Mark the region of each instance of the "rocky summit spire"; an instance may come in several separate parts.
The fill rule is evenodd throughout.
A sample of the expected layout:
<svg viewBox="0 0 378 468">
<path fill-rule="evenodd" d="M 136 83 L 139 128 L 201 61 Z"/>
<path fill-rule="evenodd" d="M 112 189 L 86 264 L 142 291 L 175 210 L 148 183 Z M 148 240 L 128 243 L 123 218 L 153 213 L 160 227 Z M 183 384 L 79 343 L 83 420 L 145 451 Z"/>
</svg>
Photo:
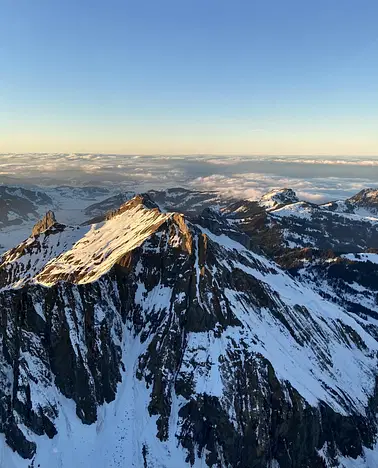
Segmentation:
<svg viewBox="0 0 378 468">
<path fill-rule="evenodd" d="M 52 226 L 57 222 L 53 211 L 49 210 L 34 226 L 32 230 L 32 236 L 36 236 L 45 231 Z"/>
</svg>

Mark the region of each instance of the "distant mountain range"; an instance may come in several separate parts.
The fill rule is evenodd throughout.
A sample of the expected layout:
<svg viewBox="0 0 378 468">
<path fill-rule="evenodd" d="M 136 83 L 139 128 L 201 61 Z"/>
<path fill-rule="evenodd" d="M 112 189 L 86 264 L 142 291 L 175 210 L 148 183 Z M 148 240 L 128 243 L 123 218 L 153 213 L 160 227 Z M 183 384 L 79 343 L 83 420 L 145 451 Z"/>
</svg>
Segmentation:
<svg viewBox="0 0 378 468">
<path fill-rule="evenodd" d="M 142 467 L 301 468 L 355 467 L 372 468 L 378 466 L 378 190 L 367 189 L 346 200 L 319 205 L 299 200 L 291 188 L 275 189 L 255 201 L 223 197 L 217 192 L 202 192 L 178 188 L 144 193 L 118 193 L 109 189 L 62 187 L 45 191 L 0 186 L 0 242 L 5 246 L 0 257 L 0 468 Z"/>
</svg>

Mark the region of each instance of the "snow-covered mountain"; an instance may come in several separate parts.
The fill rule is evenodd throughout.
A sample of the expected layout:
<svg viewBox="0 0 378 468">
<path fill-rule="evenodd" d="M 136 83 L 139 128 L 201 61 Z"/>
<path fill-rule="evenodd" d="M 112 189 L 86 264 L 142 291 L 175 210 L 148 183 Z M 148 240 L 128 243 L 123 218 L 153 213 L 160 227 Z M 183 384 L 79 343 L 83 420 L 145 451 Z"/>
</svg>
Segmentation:
<svg viewBox="0 0 378 468">
<path fill-rule="evenodd" d="M 233 199 L 219 192 L 209 191 L 204 192 L 179 188 L 163 190 L 152 190 L 148 192 L 149 197 L 157 204 L 162 211 L 177 211 L 190 216 L 200 215 L 203 210 L 208 208 L 228 214 L 229 222 L 238 223 L 240 228 L 247 231 L 253 236 L 257 233 L 259 238 L 268 239 L 268 244 L 275 244 L 279 247 L 316 247 L 358 252 L 362 249 L 370 248 L 375 246 L 377 214 L 377 189 L 366 189 L 348 200 L 331 202 L 321 205 L 300 201 L 291 188 L 275 189 L 262 196 L 259 200 L 245 200 Z M 114 210 L 134 196 L 135 192 L 118 192 L 116 186 L 112 189 L 101 187 L 70 187 L 62 186 L 40 190 L 27 190 L 19 188 L 3 187 L 0 193 L 0 203 L 6 207 L 2 212 L 5 221 L 0 226 L 0 252 L 8 249 L 25 239 L 36 221 L 48 210 L 53 210 L 61 223 L 72 225 L 93 223 L 104 221 L 107 212 Z M 16 214 L 18 206 L 24 206 L 23 213 Z M 25 193 L 29 202 L 25 205 Z"/>
<path fill-rule="evenodd" d="M 37 190 L 30 190 L 19 187 L 14 187 L 0 186 L 0 252 L 4 247 L 8 248 L 25 238 L 31 227 L 38 219 L 45 212 L 52 206 L 53 202 L 51 198 L 44 192 Z M 10 239 L 13 233 L 19 233 L 14 237 L 10 243 Z M 26 226 L 25 230 L 22 229 Z"/>
<path fill-rule="evenodd" d="M 259 201 L 259 204 L 268 210 L 278 208 L 283 206 L 294 203 L 299 202 L 299 200 L 293 190 L 288 188 L 281 189 L 274 189 L 267 193 L 262 196 Z"/>
<path fill-rule="evenodd" d="M 322 249 L 332 249 L 338 252 L 358 252 L 371 248 L 377 248 L 378 230 L 378 215 L 374 215 L 372 209 L 368 212 L 355 209 L 355 211 L 347 211 L 340 201 L 324 205 L 319 205 L 304 201 L 295 201 L 295 193 L 291 202 L 288 198 L 286 203 L 274 202 L 270 203 L 267 199 L 264 203 L 253 201 L 243 201 L 229 206 L 222 210 L 229 220 L 251 236 L 255 243 L 263 247 L 266 253 L 274 256 L 288 249 L 308 247 Z"/>
<path fill-rule="evenodd" d="M 98 218 L 97 224 L 76 226 L 61 224 L 51 212 L 34 228 L 31 237 L 4 254 L 0 261 L 0 466 L 8 468 L 126 467 L 177 468 L 189 466 L 233 468 L 378 467 L 377 433 L 378 389 L 378 264 L 375 251 L 363 251 L 367 244 L 378 249 L 375 218 L 341 212 L 298 201 L 292 196 L 267 208 L 259 201 L 224 201 L 204 195 L 201 213 L 199 196 L 190 194 L 183 191 L 182 197 L 152 193 L 123 199 L 118 206 L 105 202 L 111 212 L 104 216 L 99 205 L 88 212 Z M 320 230 L 332 236 L 332 246 L 348 245 L 344 228 L 347 224 L 350 234 L 357 228 L 361 250 L 325 251 Z M 174 197 L 178 206 L 188 209 L 174 209 Z M 294 246 L 289 236 L 297 238 Z"/>
<path fill-rule="evenodd" d="M 182 188 L 172 188 L 164 190 L 151 190 L 147 192 L 148 196 L 157 204 L 162 211 L 170 211 L 175 210 L 188 215 L 200 214 L 204 209 L 209 208 L 216 210 L 227 207 L 230 203 L 238 201 L 227 196 L 222 196 L 219 192 L 211 191 L 204 191 L 190 190 Z M 98 203 L 93 204 L 87 207 L 85 211 L 86 216 L 93 218 L 104 216 L 109 211 L 117 208 L 135 195 L 135 193 L 127 192 L 123 192 L 108 198 Z"/>
<path fill-rule="evenodd" d="M 355 195 L 345 200 L 333 201 L 322 205 L 323 208 L 329 210 L 355 214 L 365 216 L 378 216 L 378 189 L 368 188 L 369 189 L 364 189 Z"/>
<path fill-rule="evenodd" d="M 35 188 L 30 188 L 26 189 L 21 187 L 0 186 L 0 253 L 13 247 L 18 243 L 24 240 L 29 234 L 34 224 L 49 210 L 53 210 L 56 214 L 61 222 L 69 224 L 79 224 L 89 219 L 85 214 L 84 209 L 95 202 L 99 202 L 108 197 L 113 193 L 110 189 L 101 187 L 76 187 L 66 186 Z"/>
<path fill-rule="evenodd" d="M 102 220 L 109 211 L 117 209 L 121 205 L 137 194 L 130 191 L 120 192 L 119 188 L 97 187 L 82 187 L 68 186 L 46 187 L 42 189 L 25 189 L 20 187 L 0 186 L 0 253 L 4 252 L 25 239 L 36 222 L 49 210 L 53 210 L 60 222 L 70 225 L 92 223 Z M 204 192 L 179 188 L 173 188 L 165 190 L 150 190 L 149 195 L 158 205 L 164 211 L 176 210 L 188 214 L 199 214 L 207 207 L 218 209 L 227 205 L 233 201 L 228 196 L 224 197 L 217 192 Z"/>
</svg>

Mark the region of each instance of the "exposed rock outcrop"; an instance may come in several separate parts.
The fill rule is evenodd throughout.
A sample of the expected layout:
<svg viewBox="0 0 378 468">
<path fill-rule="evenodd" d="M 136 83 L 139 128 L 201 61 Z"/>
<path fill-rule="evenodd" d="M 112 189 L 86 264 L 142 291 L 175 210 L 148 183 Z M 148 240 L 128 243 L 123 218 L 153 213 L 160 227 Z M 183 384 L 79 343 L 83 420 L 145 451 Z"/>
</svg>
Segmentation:
<svg viewBox="0 0 378 468">
<path fill-rule="evenodd" d="M 57 223 L 54 212 L 50 210 L 43 216 L 43 218 L 37 222 L 34 226 L 32 230 L 32 236 L 36 236 L 42 233 L 53 226 Z"/>
</svg>

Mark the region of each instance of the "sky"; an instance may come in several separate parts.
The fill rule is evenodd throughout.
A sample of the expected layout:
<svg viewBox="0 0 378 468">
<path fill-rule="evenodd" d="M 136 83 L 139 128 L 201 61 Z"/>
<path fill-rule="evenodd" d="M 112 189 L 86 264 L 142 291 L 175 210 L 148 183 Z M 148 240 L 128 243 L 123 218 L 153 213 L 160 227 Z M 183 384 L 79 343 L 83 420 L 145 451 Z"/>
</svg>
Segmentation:
<svg viewBox="0 0 378 468">
<path fill-rule="evenodd" d="M 293 0 L 166 0 L 110 1 L 86 0 L 0 0 L 0 152 L 77 152 L 168 155 L 199 154 L 230 155 L 343 155 L 378 156 L 378 2 L 374 0 L 320 0 L 316 2 Z"/>
</svg>

